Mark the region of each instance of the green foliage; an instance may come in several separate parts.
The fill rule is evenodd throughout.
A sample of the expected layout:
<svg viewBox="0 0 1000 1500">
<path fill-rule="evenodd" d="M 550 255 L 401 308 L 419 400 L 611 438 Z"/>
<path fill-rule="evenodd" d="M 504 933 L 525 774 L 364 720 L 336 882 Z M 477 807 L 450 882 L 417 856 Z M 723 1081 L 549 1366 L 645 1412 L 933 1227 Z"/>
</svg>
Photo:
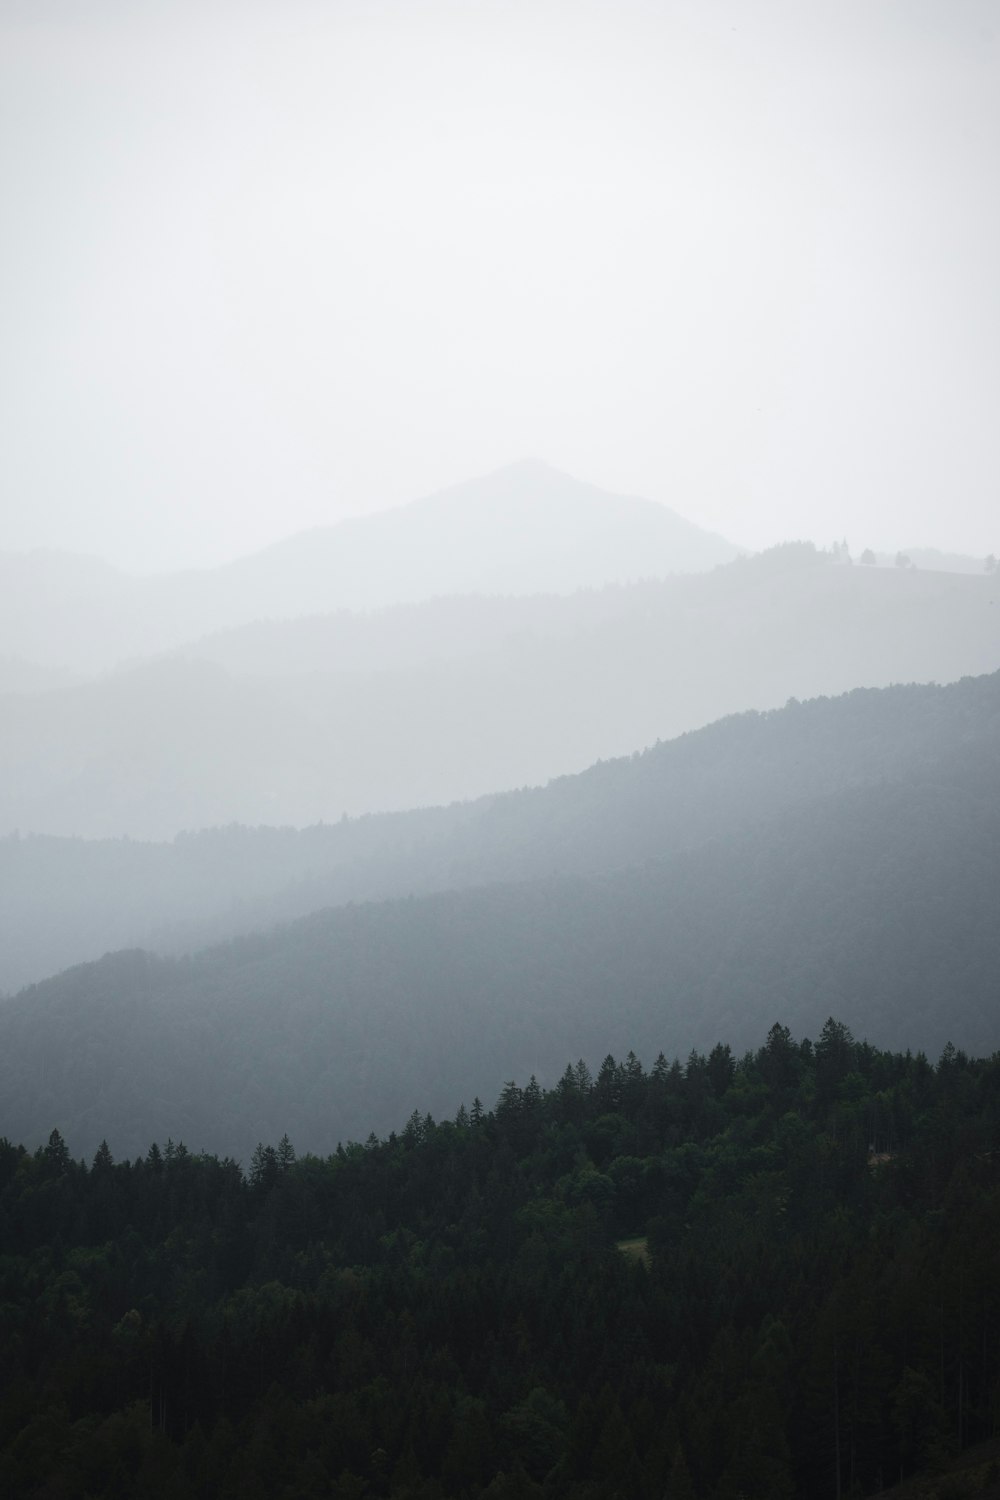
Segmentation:
<svg viewBox="0 0 1000 1500">
<path fill-rule="evenodd" d="M 0 1491 L 14 1495 L 162 1496 L 415 1497 L 546 1496 L 566 1500 L 865 1494 L 886 1476 L 942 1466 L 956 1449 L 992 1435 L 1000 1376 L 1000 1299 L 993 1260 L 1000 1229 L 1000 1057 L 977 1061 L 950 1047 L 937 1063 L 856 1043 L 845 1024 L 829 1020 L 813 1048 L 776 1023 L 764 1045 L 736 1060 L 727 1046 L 646 1072 L 636 1057 L 566 1071 L 554 1089 L 508 1081 L 493 1112 L 478 1105 L 456 1124 L 415 1111 L 401 1134 L 343 1147 L 327 1158 L 296 1154 L 288 1137 L 256 1148 L 249 1169 L 172 1144 L 117 1162 L 103 1145 L 89 1168 L 74 1162 L 58 1131 L 33 1155 L 0 1140 Z"/>
</svg>

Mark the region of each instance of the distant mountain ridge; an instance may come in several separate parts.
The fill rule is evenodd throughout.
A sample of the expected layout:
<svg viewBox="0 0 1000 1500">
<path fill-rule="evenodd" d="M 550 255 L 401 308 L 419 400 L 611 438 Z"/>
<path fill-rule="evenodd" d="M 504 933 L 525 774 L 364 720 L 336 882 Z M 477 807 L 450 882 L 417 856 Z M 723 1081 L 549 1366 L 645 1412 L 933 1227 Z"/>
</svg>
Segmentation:
<svg viewBox="0 0 1000 1500">
<path fill-rule="evenodd" d="M 338 609 L 367 610 L 454 593 L 568 593 L 581 588 L 710 568 L 736 557 L 738 548 L 656 502 L 608 493 L 537 462 L 518 464 L 405 505 L 313 529 L 217 568 L 134 579 L 95 560 L 56 553 L 0 554 L 0 653 L 75 671 L 100 671 L 123 660 L 167 650 L 202 634 L 266 618 L 286 618 Z"/>
<path fill-rule="evenodd" d="M 267 613 L 302 613 L 302 601 L 333 596 L 349 609 L 369 609 L 441 595 L 563 593 L 676 572 L 703 571 L 733 558 L 740 550 L 722 537 L 698 527 L 657 502 L 607 492 L 536 461 L 525 461 L 395 508 L 306 531 L 220 570 L 230 579 L 250 580 Z M 288 574 L 273 565 L 279 561 L 293 566 L 295 595 L 288 594 Z"/>
<path fill-rule="evenodd" d="M 427 806 L 542 782 L 751 708 L 905 681 L 949 681 L 1000 667 L 1000 583 L 994 578 L 840 566 L 805 544 L 778 549 L 703 574 L 567 596 L 513 600 L 442 600 L 371 616 L 345 615 L 257 627 L 192 644 L 174 655 L 65 690 L 4 699 L 0 763 L 0 835 L 8 831 L 164 839 L 184 830 L 235 823 L 306 826 L 360 813 Z"/>
<path fill-rule="evenodd" d="M 111 949 L 138 945 L 176 954 L 305 915 L 322 907 L 552 876 L 590 876 L 671 856 L 740 834 L 812 802 L 895 785 L 930 784 L 1000 759 L 1000 672 L 945 687 L 896 687 L 790 705 L 772 713 L 735 716 L 636 755 L 602 763 L 542 787 L 445 807 L 356 819 L 303 829 L 225 827 L 179 838 L 170 844 L 32 838 L 0 839 L 0 917 L 7 937 L 0 960 L 0 989 L 10 989 Z"/>
<path fill-rule="evenodd" d="M 680 744 L 621 767 L 599 768 L 549 799 L 534 845 L 508 828 L 531 803 L 502 798 L 482 816 L 496 818 L 494 850 L 505 838 L 524 872 L 554 851 L 563 873 L 322 911 L 281 928 L 171 962 L 132 950 L 79 966 L 0 1005 L 0 1133 L 35 1146 L 55 1127 L 88 1155 L 105 1135 L 115 1155 L 143 1152 L 151 1140 L 181 1134 L 190 1147 L 247 1156 L 256 1141 L 290 1133 L 301 1149 L 328 1152 L 339 1140 L 392 1129 L 415 1107 L 450 1116 L 471 1089 L 492 1100 L 508 1078 L 534 1074 L 550 1086 L 574 1053 L 596 1064 L 605 1053 L 685 1054 L 726 1034 L 739 1048 L 779 1018 L 797 1034 L 816 1035 L 830 1013 L 876 1044 L 901 1032 L 935 1055 L 947 1041 L 988 1055 L 997 1045 L 996 975 L 1000 968 L 1000 766 L 996 678 L 946 689 L 909 689 L 787 709 L 715 729 L 716 747 Z M 693 802 L 708 818 L 671 846 L 667 834 Z M 582 837 L 597 865 L 575 874 L 564 852 Z M 758 798 L 756 823 L 725 816 Z M 798 787 L 782 797 L 781 780 L 798 766 Z M 901 764 L 896 752 L 916 735 L 921 742 Z M 827 760 L 811 778 L 807 761 L 822 752 Z M 621 781 L 630 795 L 606 795 Z"/>
</svg>

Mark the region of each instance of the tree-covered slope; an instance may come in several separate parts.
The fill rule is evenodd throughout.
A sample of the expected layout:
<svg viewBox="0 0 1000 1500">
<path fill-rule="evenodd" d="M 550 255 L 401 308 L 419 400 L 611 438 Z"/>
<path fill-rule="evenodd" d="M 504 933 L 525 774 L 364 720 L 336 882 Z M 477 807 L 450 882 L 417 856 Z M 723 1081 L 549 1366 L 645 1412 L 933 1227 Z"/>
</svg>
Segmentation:
<svg viewBox="0 0 1000 1500">
<path fill-rule="evenodd" d="M 934 788 L 940 762 L 952 767 L 956 755 L 1000 759 L 1000 673 L 944 687 L 913 686 L 853 692 L 841 698 L 792 704 L 773 713 L 740 715 L 627 758 L 608 761 L 543 787 L 443 808 L 349 820 L 303 830 L 235 827 L 202 832 L 165 844 L 25 838 L 0 840 L 0 909 L 6 937 L 0 959 L 0 987 L 10 989 L 111 949 L 138 945 L 176 953 L 337 904 L 559 874 L 592 874 L 659 858 L 746 829 L 804 801 L 907 780 Z"/>
<path fill-rule="evenodd" d="M 33 1154 L 0 1140 L 0 1491 L 30 1500 L 64 1496 L 276 1500 L 771 1500 L 876 1495 L 900 1477 L 922 1481 L 898 1500 L 948 1500 L 995 1493 L 1000 1311 L 994 1252 L 1000 1227 L 1000 1062 L 945 1049 L 936 1067 L 922 1054 L 860 1046 L 842 1023 L 827 1019 L 808 1041 L 777 1023 L 741 1057 L 726 1042 L 679 1060 L 607 1056 L 598 1068 L 567 1066 L 550 1091 L 528 1078 L 507 1081 L 493 1109 L 474 1102 L 439 1123 L 421 1109 L 390 1135 L 322 1157 L 298 1155 L 289 1138 L 257 1146 L 242 1166 L 163 1140 L 122 1162 L 102 1144 L 88 1169 L 58 1132 Z"/>
<path fill-rule="evenodd" d="M 915 1044 L 937 1052 L 945 1041 L 990 1051 L 997 1043 L 1000 960 L 1000 762 L 992 745 L 961 752 L 926 775 L 805 801 L 756 826 L 664 859 L 592 876 L 561 876 L 321 912 L 272 933 L 248 937 L 179 961 L 125 951 L 31 988 L 0 1006 L 0 1131 L 35 1144 L 56 1124 L 89 1151 L 105 1134 L 116 1151 L 134 1151 L 154 1136 L 180 1132 L 191 1145 L 243 1155 L 256 1138 L 286 1130 L 311 1150 L 388 1125 L 414 1105 L 450 1112 L 465 1089 L 493 1096 L 506 1076 L 534 1071 L 546 1081 L 572 1051 L 596 1059 L 609 1050 L 680 1051 L 725 1034 L 742 1047 L 777 1013 L 799 1030 L 814 1030 L 831 1011 L 878 1044 L 905 1029 Z"/>
</svg>

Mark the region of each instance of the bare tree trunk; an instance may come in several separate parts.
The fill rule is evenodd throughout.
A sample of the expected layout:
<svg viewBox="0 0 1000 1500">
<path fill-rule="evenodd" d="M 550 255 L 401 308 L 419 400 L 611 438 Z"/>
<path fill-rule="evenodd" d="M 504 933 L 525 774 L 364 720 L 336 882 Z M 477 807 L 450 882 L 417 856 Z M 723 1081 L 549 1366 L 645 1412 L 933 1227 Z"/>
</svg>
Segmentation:
<svg viewBox="0 0 1000 1500">
<path fill-rule="evenodd" d="M 840 1429 L 838 1352 L 836 1328 L 834 1334 L 833 1393 L 834 1426 L 835 1442 L 835 1494 L 836 1500 L 841 1500 L 842 1491 Z"/>
</svg>

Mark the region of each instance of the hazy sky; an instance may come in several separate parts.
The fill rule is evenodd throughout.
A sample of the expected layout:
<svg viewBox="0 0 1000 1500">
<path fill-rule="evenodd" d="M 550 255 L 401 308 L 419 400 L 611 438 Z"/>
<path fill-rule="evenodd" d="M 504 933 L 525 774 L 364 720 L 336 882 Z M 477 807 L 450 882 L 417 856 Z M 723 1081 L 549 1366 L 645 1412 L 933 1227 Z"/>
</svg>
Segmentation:
<svg viewBox="0 0 1000 1500">
<path fill-rule="evenodd" d="M 401 501 L 530 455 L 613 489 L 648 495 L 753 547 L 795 535 L 873 545 L 934 544 L 982 553 L 1000 550 L 1000 17 L 995 0 L 740 0 L 454 3 L 383 0 L 222 4 L 205 0 L 0 0 L 0 547 L 65 546 L 144 568 L 221 560 L 308 525 Z"/>
</svg>

